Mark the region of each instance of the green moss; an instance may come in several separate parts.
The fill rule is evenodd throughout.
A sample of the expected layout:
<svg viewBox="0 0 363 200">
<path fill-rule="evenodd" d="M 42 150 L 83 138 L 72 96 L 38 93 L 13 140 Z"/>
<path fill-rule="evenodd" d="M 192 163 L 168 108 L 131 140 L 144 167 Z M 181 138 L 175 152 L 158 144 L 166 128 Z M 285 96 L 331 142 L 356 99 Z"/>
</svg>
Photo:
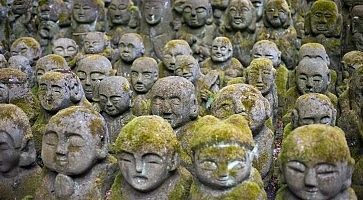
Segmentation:
<svg viewBox="0 0 363 200">
<path fill-rule="evenodd" d="M 10 68 L 1 68 L 0 71 L 0 83 L 8 84 L 17 83 L 26 83 L 27 79 L 27 74 L 22 72 L 22 71 L 16 69 Z"/>
<path fill-rule="evenodd" d="M 171 200 L 177 200 L 188 199 L 190 189 L 192 182 L 192 177 L 191 175 L 186 169 L 182 168 L 178 168 L 178 172 L 180 176 L 178 183 L 175 186 L 173 190 L 169 192 L 168 199 Z"/>
<path fill-rule="evenodd" d="M 280 98 L 284 97 L 287 91 L 287 85 L 289 76 L 289 72 L 285 65 L 280 65 L 276 70 L 276 79 L 275 81 L 277 88 L 278 97 Z"/>
<path fill-rule="evenodd" d="M 40 51 L 40 45 L 34 38 L 30 37 L 22 37 L 17 39 L 13 42 L 12 47 L 14 47 L 23 42 L 25 45 L 33 49 L 39 49 Z"/>
<path fill-rule="evenodd" d="M 317 0 L 319 1 L 315 1 L 311 8 L 311 12 L 313 12 L 313 13 L 317 11 L 332 11 L 332 10 L 336 12 L 337 14 L 338 12 L 338 8 L 334 1 L 326 0 Z"/>
<path fill-rule="evenodd" d="M 121 174 L 122 173 L 118 173 L 115 178 L 113 185 L 112 183 L 111 192 L 111 197 L 110 195 L 111 200 L 125 200 L 125 198 L 123 196 L 121 188 L 122 184 L 122 178 L 123 178 Z"/>
</svg>

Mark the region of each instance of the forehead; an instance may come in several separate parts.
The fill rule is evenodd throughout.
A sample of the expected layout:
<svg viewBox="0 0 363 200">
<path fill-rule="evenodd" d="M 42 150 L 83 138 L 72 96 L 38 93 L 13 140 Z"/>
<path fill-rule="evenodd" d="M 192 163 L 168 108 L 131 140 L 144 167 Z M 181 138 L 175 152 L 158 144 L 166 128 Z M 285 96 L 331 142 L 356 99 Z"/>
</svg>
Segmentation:
<svg viewBox="0 0 363 200">
<path fill-rule="evenodd" d="M 186 0 L 185 5 L 185 7 L 199 8 L 201 7 L 206 8 L 210 6 L 210 2 L 207 0 Z"/>
<path fill-rule="evenodd" d="M 250 65 L 250 70 L 259 70 L 259 69 L 272 71 L 273 70 L 273 66 L 270 62 L 270 64 L 254 64 Z"/>
<path fill-rule="evenodd" d="M 48 84 L 60 86 L 64 86 L 66 82 L 65 77 L 64 77 L 57 79 L 45 78 L 44 76 L 40 79 L 39 84 L 45 84 L 49 85 Z"/>
<path fill-rule="evenodd" d="M 125 35 L 120 38 L 120 43 L 131 44 L 135 44 L 133 45 L 138 46 L 142 44 L 143 43 L 141 39 L 140 41 L 140 38 L 134 35 L 130 34 L 126 35 Z"/>
<path fill-rule="evenodd" d="M 74 0 L 74 5 L 78 4 L 79 5 L 88 5 L 96 7 L 97 5 L 96 0 Z"/>
<path fill-rule="evenodd" d="M 29 48 L 29 46 L 24 43 L 26 42 L 20 41 L 19 43 L 12 46 L 12 49 L 27 48 Z"/>
<path fill-rule="evenodd" d="M 244 0 L 232 0 L 230 3 L 230 7 L 233 7 L 231 6 L 239 8 L 246 7 L 252 7 L 250 3 L 249 5 L 249 2 Z"/>
<path fill-rule="evenodd" d="M 99 88 L 99 93 L 104 95 L 113 96 L 121 96 L 126 93 L 127 93 L 125 85 L 127 83 L 123 84 L 110 81 L 106 81 L 108 82 L 101 82 Z"/>
<path fill-rule="evenodd" d="M 123 4 L 121 5 L 128 4 L 126 5 L 130 4 L 130 0 L 112 0 L 111 3 L 112 4 L 119 5 Z"/>
<path fill-rule="evenodd" d="M 70 39 L 69 39 L 64 38 L 60 39 L 54 41 L 54 46 L 76 46 L 76 45 L 75 41 Z"/>
<path fill-rule="evenodd" d="M 183 56 L 181 57 L 177 57 L 176 62 L 177 63 L 180 65 L 190 65 L 192 64 L 197 65 L 198 63 L 196 59 L 192 56 Z"/>
<path fill-rule="evenodd" d="M 84 135 L 91 134 L 89 125 L 90 125 L 89 119 L 85 119 L 82 115 L 72 115 L 65 117 L 54 120 L 49 121 L 47 128 L 48 131 L 53 131 L 57 132 L 58 135 L 64 135 L 67 133 L 77 133 L 80 135 Z"/>
<path fill-rule="evenodd" d="M 300 62 L 296 70 L 297 73 L 304 72 L 304 73 L 309 72 L 310 74 L 313 73 L 327 74 L 328 73 L 328 69 L 326 63 L 322 61 L 319 61 L 315 62 Z"/>
<path fill-rule="evenodd" d="M 218 45 L 223 46 L 221 45 L 226 46 L 230 46 L 231 44 L 231 43 L 228 38 L 215 38 L 217 39 L 213 40 L 213 45 Z"/>
<path fill-rule="evenodd" d="M 354 7 L 353 6 L 352 12 L 353 16 L 363 17 L 363 5 L 358 5 Z"/>
<path fill-rule="evenodd" d="M 248 151 L 245 150 L 245 148 L 239 145 L 226 143 L 227 144 L 219 144 L 202 146 L 197 152 L 199 152 L 199 157 L 218 158 L 222 158 L 226 159 L 236 157 L 244 157 L 247 153 Z"/>
<path fill-rule="evenodd" d="M 131 65 L 131 70 L 141 72 L 153 72 L 157 70 L 158 68 L 158 67 L 155 63 L 147 61 L 142 61 L 138 62 L 134 62 L 132 66 Z"/>
<path fill-rule="evenodd" d="M 179 85 L 171 82 L 165 85 L 156 87 L 156 89 L 153 89 L 153 94 L 154 98 L 156 96 L 166 98 L 172 98 L 177 97 L 181 99 L 189 99 L 190 95 L 192 95 L 192 88 L 187 89 Z M 173 85 L 173 87 L 170 87 L 170 85 Z"/>
<path fill-rule="evenodd" d="M 81 62 L 78 67 L 78 70 L 76 71 L 81 71 L 90 72 L 88 71 L 95 72 L 102 72 L 106 73 L 109 70 L 110 66 L 109 66 L 104 62 L 100 60 L 84 60 L 84 62 Z"/>
<path fill-rule="evenodd" d="M 84 39 L 87 40 L 95 40 L 98 39 L 96 40 L 102 39 L 103 41 L 104 38 L 102 34 L 90 33 L 86 35 Z"/>
</svg>

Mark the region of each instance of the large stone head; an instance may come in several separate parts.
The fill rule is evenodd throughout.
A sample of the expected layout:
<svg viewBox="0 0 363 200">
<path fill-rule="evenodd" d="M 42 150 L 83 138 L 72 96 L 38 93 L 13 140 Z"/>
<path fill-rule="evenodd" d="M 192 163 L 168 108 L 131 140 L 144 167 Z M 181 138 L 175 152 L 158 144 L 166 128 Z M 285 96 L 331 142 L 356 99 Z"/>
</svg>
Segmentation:
<svg viewBox="0 0 363 200">
<path fill-rule="evenodd" d="M 363 52 L 361 51 L 350 51 L 344 55 L 342 59 L 343 69 L 344 72 L 343 75 L 344 78 L 349 79 L 354 72 L 359 66 L 363 65 Z"/>
<path fill-rule="evenodd" d="M 76 73 L 80 80 L 85 93 L 86 98 L 90 101 L 93 101 L 94 94 L 98 87 L 99 82 L 103 80 L 106 76 L 111 76 L 112 72 L 112 65 L 110 61 L 105 57 L 104 56 L 95 54 L 87 57 L 79 61 Z"/>
<path fill-rule="evenodd" d="M 257 42 L 256 42 L 253 47 L 251 51 L 251 57 L 256 58 L 264 57 L 270 59 L 273 63 L 273 65 L 276 69 L 281 63 L 281 51 L 280 51 L 275 43 L 271 41 L 267 40 L 261 40 Z"/>
<path fill-rule="evenodd" d="M 114 25 L 128 25 L 128 24 L 131 19 L 131 10 L 134 9 L 133 6 L 133 2 L 130 0 L 111 0 L 110 4 L 108 8 L 108 13 L 109 21 Z"/>
<path fill-rule="evenodd" d="M 65 59 L 61 56 L 54 54 L 49 54 L 39 59 L 36 64 L 36 71 L 35 73 L 36 81 L 39 82 L 40 78 L 47 72 L 59 69 L 62 70 L 70 70 L 70 69 Z"/>
<path fill-rule="evenodd" d="M 74 0 L 73 2 L 72 17 L 77 23 L 82 24 L 89 24 L 93 23 L 97 20 L 99 13 L 100 15 L 100 10 L 101 6 L 100 5 L 100 1 L 96 0 Z"/>
<path fill-rule="evenodd" d="M 108 132 L 106 124 L 103 118 L 99 113 L 81 106 L 73 106 L 60 111 L 50 119 L 43 136 L 42 143 L 42 150 L 41 154 L 44 166 L 53 171 L 71 176 L 84 174 L 94 166 L 94 164 L 106 157 L 108 152 Z"/>
<path fill-rule="evenodd" d="M 231 0 L 229 5 L 225 13 L 225 25 L 227 29 L 233 29 L 239 31 L 245 31 L 254 32 L 256 28 L 256 14 L 255 9 L 253 5 L 250 0 Z"/>
<path fill-rule="evenodd" d="M 148 92 L 154 84 L 157 79 L 158 81 L 159 69 L 156 60 L 150 57 L 141 57 L 136 59 L 133 63 L 131 67 L 131 81 L 132 87 L 135 92 L 139 94 L 144 94 Z"/>
<path fill-rule="evenodd" d="M 116 141 L 114 146 L 122 176 L 126 181 L 129 184 L 135 189 L 142 192 L 149 192 L 154 190 L 160 186 L 177 168 L 179 165 L 179 144 L 176 136 L 172 128 L 168 122 L 161 117 L 153 115 L 154 116 L 141 116 L 134 119 L 123 127 Z"/>
<path fill-rule="evenodd" d="M 18 55 L 21 55 L 29 59 L 30 60 L 32 65 L 39 59 L 42 53 L 41 47 L 38 41 L 31 37 L 23 37 L 16 39 L 12 44 L 10 49 L 12 57 L 13 56 Z"/>
<path fill-rule="evenodd" d="M 89 54 L 96 54 L 103 53 L 103 52 L 106 48 L 108 45 L 108 40 L 106 35 L 102 32 L 90 32 L 86 33 L 83 39 L 84 40 L 83 45 L 83 49 L 84 53 Z"/>
<path fill-rule="evenodd" d="M 340 128 L 321 124 L 314 124 L 300 127 L 294 130 L 284 139 L 280 156 L 281 169 L 284 180 L 290 193 L 300 199 L 332 199 L 345 190 L 350 186 L 354 161 L 351 157 L 344 133 Z"/>
<path fill-rule="evenodd" d="M 291 23 L 291 12 L 288 4 L 286 0 L 269 0 L 266 5 L 264 13 L 264 23 L 266 27 L 279 28 L 285 28 L 285 29 L 289 27 Z"/>
<path fill-rule="evenodd" d="M 331 79 L 330 75 L 330 71 L 328 67 L 326 62 L 320 59 L 316 59 L 304 58 L 299 63 L 295 70 L 296 83 L 297 87 L 298 90 L 300 94 L 313 93 L 321 93 L 323 94 L 327 92 L 329 84 Z"/>
<path fill-rule="evenodd" d="M 119 48 L 120 56 L 123 61 L 128 63 L 132 63 L 135 59 L 140 57 L 144 55 L 145 50 L 143 40 L 141 36 L 139 34 L 135 33 L 127 33 L 123 35 L 122 35 L 119 42 Z"/>
<path fill-rule="evenodd" d="M 224 62 L 232 58 L 233 52 L 233 47 L 231 41 L 226 37 L 217 37 L 213 40 L 211 54 L 211 58 L 213 62 Z"/>
<path fill-rule="evenodd" d="M 188 122 L 195 119 L 198 115 L 198 105 L 195 92 L 195 88 L 193 84 L 185 78 L 173 76 L 162 78 L 156 81 L 152 88 L 150 92 L 151 104 L 151 114 L 160 116 L 168 121 L 174 129 L 178 128 L 184 125 Z"/>
<path fill-rule="evenodd" d="M 30 90 L 28 82 L 27 75 L 19 70 L 10 68 L 4 68 L 0 69 L 0 103 L 8 103 L 18 99 L 24 98 L 28 95 Z"/>
<path fill-rule="evenodd" d="M 351 12 L 352 20 L 352 27 L 353 41 L 357 50 L 362 51 L 363 51 L 363 5 L 357 5 L 353 7 Z"/>
<path fill-rule="evenodd" d="M 303 60 L 305 58 L 316 58 L 321 59 L 326 62 L 327 65 L 330 66 L 330 59 L 327 53 L 325 48 L 322 44 L 318 43 L 306 43 L 301 46 L 299 50 L 299 54 L 298 57 L 299 61 Z"/>
<path fill-rule="evenodd" d="M 20 15 L 24 14 L 29 11 L 29 9 L 31 6 L 31 0 L 14 0 L 11 5 L 11 9 L 12 13 L 19 15 Z"/>
<path fill-rule="evenodd" d="M 276 71 L 273 66 L 273 64 L 271 60 L 267 58 L 255 58 L 257 59 L 253 59 L 247 69 L 247 82 L 257 88 L 263 95 L 267 94 L 272 91 L 273 87 L 275 83 Z"/>
<path fill-rule="evenodd" d="M 75 41 L 73 39 L 67 38 L 60 38 L 53 40 L 53 50 L 52 48 L 53 53 L 61 56 L 64 57 L 67 62 L 69 62 L 77 55 L 79 48 Z"/>
<path fill-rule="evenodd" d="M 192 28 L 198 28 L 212 23 L 213 18 L 212 17 L 212 9 L 211 4 L 209 0 L 201 0 L 197 1 L 193 0 L 186 0 L 184 3 L 182 13 L 184 23 L 188 26 Z"/>
<path fill-rule="evenodd" d="M 188 43 L 184 40 L 169 40 L 165 45 L 163 49 L 163 56 L 162 60 L 167 70 L 174 72 L 175 72 L 176 68 L 175 65 L 176 57 L 180 55 L 192 55 L 192 51 Z"/>
<path fill-rule="evenodd" d="M 262 96 L 261 92 L 258 89 L 251 85 L 245 84 L 232 84 L 234 85 L 229 85 L 223 88 L 216 94 L 215 99 L 211 107 L 211 114 L 219 118 L 225 119 L 234 114 L 239 114 L 246 117 L 249 121 L 249 125 L 254 134 L 257 134 L 258 132 L 263 126 L 266 120 L 270 117 L 271 113 L 271 109 L 268 100 Z"/>
<path fill-rule="evenodd" d="M 252 133 L 249 127 L 246 118 L 240 115 L 233 115 L 224 120 L 217 119 L 216 117 L 208 115 L 200 119 L 196 123 L 197 127 L 194 131 L 190 139 L 190 145 L 194 170 L 197 178 L 202 184 L 215 190 L 228 189 L 236 186 L 250 177 L 252 166 L 254 143 Z"/>
<path fill-rule="evenodd" d="M 188 80 L 194 84 L 196 84 L 197 81 L 200 77 L 201 73 L 199 64 L 197 59 L 196 59 L 191 55 L 179 55 L 181 56 L 177 56 L 176 61 L 175 63 L 176 67 L 175 75 L 178 76 L 186 78 Z"/>
<path fill-rule="evenodd" d="M 36 153 L 32 137 L 31 127 L 28 119 L 25 113 L 18 107 L 12 104 L 0 104 L 0 170 L 0 174 L 5 177 L 10 177 L 19 175 L 19 171 L 17 169 L 20 167 L 28 167 L 34 163 L 36 158 Z"/>
<path fill-rule="evenodd" d="M 327 124 L 333 126 L 335 126 L 337 112 L 334 106 L 329 98 L 325 95 L 317 93 L 309 93 L 301 96 L 296 100 L 294 109 L 292 110 L 291 117 L 291 121 L 293 128 L 295 128 L 306 125 L 313 124 Z"/>
<path fill-rule="evenodd" d="M 119 116 L 130 110 L 131 104 L 131 97 L 132 91 L 129 83 L 127 79 L 121 76 L 111 76 L 109 77 L 105 77 L 99 84 L 99 102 L 102 110 L 109 115 L 115 117 Z"/>
<path fill-rule="evenodd" d="M 164 20 L 165 19 L 169 21 L 171 19 L 167 19 L 167 17 L 171 17 L 167 13 L 171 11 L 171 1 L 167 0 L 144 0 L 146 1 L 142 1 L 142 8 L 141 10 L 143 17 L 148 25 L 153 26 L 158 24 Z"/>
</svg>

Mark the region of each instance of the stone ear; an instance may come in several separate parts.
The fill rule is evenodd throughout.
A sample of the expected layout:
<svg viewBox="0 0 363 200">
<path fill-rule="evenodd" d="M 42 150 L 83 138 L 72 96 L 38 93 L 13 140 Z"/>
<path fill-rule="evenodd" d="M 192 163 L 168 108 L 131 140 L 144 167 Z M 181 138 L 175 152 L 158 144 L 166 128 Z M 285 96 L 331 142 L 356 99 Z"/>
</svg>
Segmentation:
<svg viewBox="0 0 363 200">
<path fill-rule="evenodd" d="M 175 171 L 178 167 L 180 164 L 179 154 L 176 152 L 174 152 L 169 158 L 168 169 L 171 173 L 171 171 Z"/>
<path fill-rule="evenodd" d="M 298 123 L 299 119 L 298 112 L 296 109 L 293 109 L 291 112 L 291 126 L 292 124 L 293 128 L 297 128 L 298 127 Z"/>
<path fill-rule="evenodd" d="M 22 146 L 20 151 L 21 151 L 20 157 L 19 166 L 24 167 L 28 166 L 32 164 L 36 161 L 36 152 L 34 143 L 32 140 L 26 139 L 25 136 L 22 142 Z"/>
<path fill-rule="evenodd" d="M 199 113 L 197 112 L 199 112 L 198 107 L 199 109 L 198 104 L 197 99 L 196 99 L 194 94 L 192 94 L 190 98 L 191 98 L 192 102 L 192 105 L 190 107 L 190 119 L 194 119 L 197 118 Z"/>
<path fill-rule="evenodd" d="M 109 141 L 108 132 L 106 128 L 106 133 L 102 136 L 97 135 L 97 136 L 94 137 L 99 137 L 100 142 L 99 140 L 98 147 L 96 149 L 97 157 L 98 159 L 102 159 L 106 158 L 108 154 L 108 149 Z"/>
<path fill-rule="evenodd" d="M 352 167 L 348 165 L 347 167 L 345 181 L 344 179 L 343 188 L 345 189 L 350 187 L 352 182 L 351 180 L 352 178 L 353 171 L 353 167 Z"/>
</svg>

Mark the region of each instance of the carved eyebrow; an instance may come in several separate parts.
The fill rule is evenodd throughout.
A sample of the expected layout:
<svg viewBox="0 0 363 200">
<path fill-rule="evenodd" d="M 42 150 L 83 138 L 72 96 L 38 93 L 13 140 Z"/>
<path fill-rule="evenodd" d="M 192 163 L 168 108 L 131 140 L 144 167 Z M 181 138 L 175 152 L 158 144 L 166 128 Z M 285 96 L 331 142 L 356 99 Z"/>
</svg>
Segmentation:
<svg viewBox="0 0 363 200">
<path fill-rule="evenodd" d="M 163 158 L 159 155 L 156 153 L 147 153 L 143 155 L 142 158 L 148 157 L 151 156 L 155 156 L 162 160 Z"/>
</svg>

